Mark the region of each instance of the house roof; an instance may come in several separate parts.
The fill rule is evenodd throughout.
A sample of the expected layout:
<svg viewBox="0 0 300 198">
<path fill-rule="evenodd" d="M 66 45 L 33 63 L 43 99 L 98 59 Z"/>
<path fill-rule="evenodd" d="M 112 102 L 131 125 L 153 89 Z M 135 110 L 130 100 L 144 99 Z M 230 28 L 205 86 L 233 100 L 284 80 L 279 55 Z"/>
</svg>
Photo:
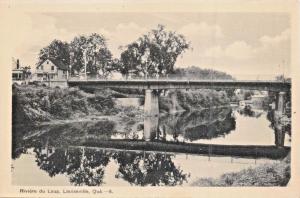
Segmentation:
<svg viewBox="0 0 300 198">
<path fill-rule="evenodd" d="M 62 70 L 68 70 L 68 66 L 61 61 L 60 60 L 56 60 L 51 58 L 48 58 L 46 59 L 37 66 L 38 67 L 46 61 L 48 60 L 52 62 L 55 66 Z"/>
</svg>

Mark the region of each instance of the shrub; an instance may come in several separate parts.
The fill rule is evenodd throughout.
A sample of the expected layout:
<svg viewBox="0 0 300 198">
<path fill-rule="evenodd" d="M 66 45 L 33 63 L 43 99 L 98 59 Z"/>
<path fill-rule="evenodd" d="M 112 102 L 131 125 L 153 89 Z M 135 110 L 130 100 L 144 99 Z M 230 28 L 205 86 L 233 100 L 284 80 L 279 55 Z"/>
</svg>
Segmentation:
<svg viewBox="0 0 300 198">
<path fill-rule="evenodd" d="M 84 99 L 72 98 L 71 101 L 71 107 L 73 111 L 80 111 L 86 113 L 88 113 L 88 106 L 87 101 L 83 98 Z"/>
<path fill-rule="evenodd" d="M 67 102 L 66 102 L 62 99 L 58 99 L 56 100 L 52 103 L 50 113 L 55 116 L 66 118 L 69 118 L 71 114 L 70 106 L 69 106 Z"/>
</svg>

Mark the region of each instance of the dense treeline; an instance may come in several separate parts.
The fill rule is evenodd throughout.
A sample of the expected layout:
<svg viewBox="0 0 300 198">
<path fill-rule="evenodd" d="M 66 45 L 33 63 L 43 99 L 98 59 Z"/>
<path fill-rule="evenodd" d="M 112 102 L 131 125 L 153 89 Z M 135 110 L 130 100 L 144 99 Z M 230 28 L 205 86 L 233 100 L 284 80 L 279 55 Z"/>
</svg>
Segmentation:
<svg viewBox="0 0 300 198">
<path fill-rule="evenodd" d="M 183 90 L 177 90 L 173 91 L 173 90 L 168 92 L 167 96 L 163 97 L 160 97 L 159 102 L 159 106 L 161 111 L 165 111 L 169 112 L 175 105 L 176 110 L 185 110 L 190 111 L 194 110 L 220 106 L 225 106 L 229 105 L 230 100 L 225 91 L 219 91 L 213 90 L 204 89 L 200 90 L 191 90 L 187 91 Z"/>
<path fill-rule="evenodd" d="M 211 80 L 217 79 L 222 80 L 234 80 L 234 78 L 230 75 L 224 72 L 218 71 L 211 69 L 203 69 L 199 67 L 195 66 L 189 66 L 191 67 L 183 68 L 177 68 L 170 74 L 169 75 L 170 78 L 177 78 L 192 79 Z"/>
</svg>

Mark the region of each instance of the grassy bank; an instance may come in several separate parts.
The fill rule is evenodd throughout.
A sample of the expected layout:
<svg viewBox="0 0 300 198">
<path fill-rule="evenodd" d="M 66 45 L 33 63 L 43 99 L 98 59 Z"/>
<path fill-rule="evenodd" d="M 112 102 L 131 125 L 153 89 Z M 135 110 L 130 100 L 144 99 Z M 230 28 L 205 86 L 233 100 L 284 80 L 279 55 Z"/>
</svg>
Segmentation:
<svg viewBox="0 0 300 198">
<path fill-rule="evenodd" d="M 55 120 L 64 120 L 81 119 L 85 117 L 102 116 L 110 116 L 117 115 L 123 119 L 133 119 L 142 112 L 136 108 L 132 107 L 125 107 L 115 104 L 112 94 L 110 90 L 102 90 L 96 94 L 85 92 L 77 88 L 68 88 L 62 89 L 30 85 L 24 86 L 15 86 L 14 84 L 12 92 L 13 118 L 13 122 L 16 124 L 25 123 L 25 122 L 29 123 L 44 122 Z"/>
<path fill-rule="evenodd" d="M 286 186 L 290 179 L 290 153 L 286 158 L 279 162 L 263 164 L 255 168 L 250 168 L 237 172 L 227 173 L 218 178 L 201 178 L 196 181 L 191 185 L 196 186 L 218 186 L 222 187 L 231 186 Z"/>
<path fill-rule="evenodd" d="M 44 87 L 31 85 L 23 86 L 15 86 L 14 84 L 12 92 L 13 118 L 14 124 L 18 124 L 42 122 L 54 120 L 62 120 L 79 118 L 88 115 L 117 115 L 122 109 L 115 104 L 110 93 L 104 90 L 99 94 L 97 95 L 85 92 L 76 88 L 68 88 L 64 89 Z"/>
</svg>

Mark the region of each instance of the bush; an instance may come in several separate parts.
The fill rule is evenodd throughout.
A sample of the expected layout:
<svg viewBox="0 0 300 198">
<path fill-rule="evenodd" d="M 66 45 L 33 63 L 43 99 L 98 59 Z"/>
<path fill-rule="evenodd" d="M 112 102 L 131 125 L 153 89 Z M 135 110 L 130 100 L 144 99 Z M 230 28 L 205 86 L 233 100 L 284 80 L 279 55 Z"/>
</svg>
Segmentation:
<svg viewBox="0 0 300 198">
<path fill-rule="evenodd" d="M 73 111 L 79 111 L 83 112 L 87 114 L 88 112 L 88 107 L 87 100 L 83 99 L 73 98 L 71 100 L 71 107 Z"/>
<path fill-rule="evenodd" d="M 41 99 L 43 100 L 40 100 L 40 105 L 42 110 L 46 111 L 50 111 L 51 107 L 51 104 L 48 96 L 46 96 Z"/>
<path fill-rule="evenodd" d="M 58 117 L 69 118 L 72 112 L 71 111 L 69 104 L 62 99 L 58 99 L 54 101 L 51 106 L 50 113 L 55 116 Z"/>
</svg>

